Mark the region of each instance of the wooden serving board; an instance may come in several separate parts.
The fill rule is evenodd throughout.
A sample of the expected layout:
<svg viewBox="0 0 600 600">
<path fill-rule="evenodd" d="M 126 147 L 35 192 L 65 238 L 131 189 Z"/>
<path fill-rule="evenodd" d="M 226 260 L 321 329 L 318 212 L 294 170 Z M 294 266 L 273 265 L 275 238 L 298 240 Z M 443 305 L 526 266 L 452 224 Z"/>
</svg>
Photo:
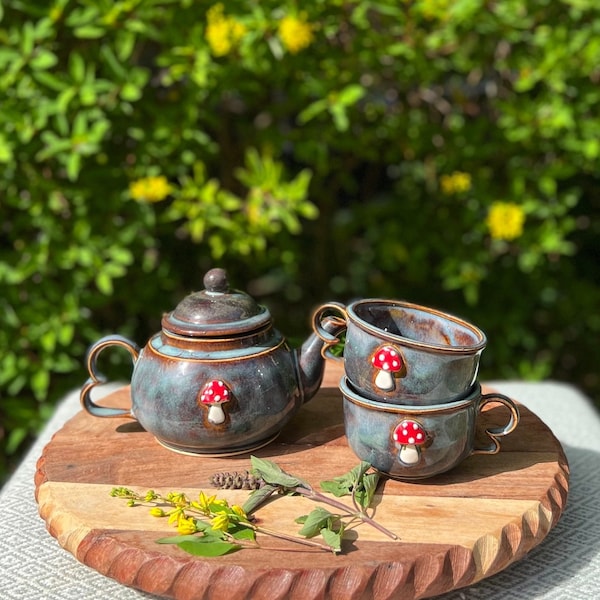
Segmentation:
<svg viewBox="0 0 600 600">
<path fill-rule="evenodd" d="M 548 428 L 531 412 L 521 406 L 521 421 L 516 431 L 502 440 L 502 451 L 494 456 L 472 456 L 451 472 L 415 484 L 384 480 L 376 497 L 374 518 L 399 535 L 395 542 L 364 523 L 352 531 L 341 555 L 295 546 L 269 538 L 258 538 L 268 549 L 239 551 L 219 558 L 195 558 L 173 545 L 159 545 L 154 540 L 177 532 L 165 520 L 150 516 L 146 507 L 127 508 L 125 501 L 108 495 L 113 486 L 125 486 L 140 491 L 183 491 L 195 498 L 201 489 L 242 505 L 249 492 L 229 489 L 217 492 L 208 484 L 211 474 L 222 471 L 244 471 L 250 468 L 249 455 L 217 459 L 177 454 L 159 445 L 150 435 L 129 419 L 98 419 L 81 411 L 64 426 L 44 449 L 36 473 L 36 498 L 49 532 L 81 562 L 126 585 L 176 600 L 284 600 L 427 598 L 471 584 L 496 573 L 521 558 L 544 539 L 560 517 L 567 499 L 569 470 L 562 448 Z M 341 372 L 339 365 L 328 365 L 323 385 L 317 396 L 304 406 L 275 442 L 253 454 L 276 462 L 285 470 L 317 486 L 320 481 L 345 473 L 359 462 L 347 445 L 343 431 L 342 400 L 337 385 Z M 316 506 L 305 498 L 285 496 L 259 509 L 256 516 L 264 526 L 296 535 L 299 527 L 293 520 Z M 124 387 L 103 399 L 103 405 L 128 406 L 130 389 Z M 503 423 L 506 417 L 501 406 L 485 411 L 484 424 Z"/>
</svg>

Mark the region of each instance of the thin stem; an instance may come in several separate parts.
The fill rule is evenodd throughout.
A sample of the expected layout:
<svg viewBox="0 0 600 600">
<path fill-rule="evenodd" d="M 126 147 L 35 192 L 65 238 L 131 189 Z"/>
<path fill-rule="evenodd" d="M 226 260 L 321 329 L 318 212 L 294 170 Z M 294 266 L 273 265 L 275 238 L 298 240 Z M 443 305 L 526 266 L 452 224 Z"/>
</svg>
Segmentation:
<svg viewBox="0 0 600 600">
<path fill-rule="evenodd" d="M 248 525 L 245 523 L 240 523 L 251 528 L 257 533 L 261 533 L 285 540 L 300 544 L 317 548 L 331 552 L 334 550 L 329 546 L 313 540 L 304 538 L 300 538 L 293 536 L 284 533 L 259 526 Z"/>
<path fill-rule="evenodd" d="M 333 498 L 328 497 L 312 489 L 299 486 L 293 489 L 294 492 L 317 501 L 325 503 L 342 511 L 346 514 L 357 517 L 366 523 L 370 525 L 385 535 L 395 540 L 399 539 L 397 535 L 375 521 L 363 512 L 354 513 L 349 507 Z"/>
</svg>

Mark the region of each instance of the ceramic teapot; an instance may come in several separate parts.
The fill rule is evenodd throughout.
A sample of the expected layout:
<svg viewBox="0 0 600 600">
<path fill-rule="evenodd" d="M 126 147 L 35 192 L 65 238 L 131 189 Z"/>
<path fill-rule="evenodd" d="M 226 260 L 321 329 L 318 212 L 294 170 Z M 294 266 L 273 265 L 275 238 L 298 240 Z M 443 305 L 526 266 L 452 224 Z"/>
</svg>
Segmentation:
<svg viewBox="0 0 600 600">
<path fill-rule="evenodd" d="M 306 340 L 300 349 L 291 349 L 279 331 L 274 328 L 269 311 L 243 292 L 230 289 L 225 270 L 212 268 L 204 277 L 204 290 L 191 294 L 182 300 L 173 311 L 163 316 L 161 331 L 152 336 L 143 349 L 120 335 L 106 336 L 91 346 L 87 355 L 87 367 L 90 376 L 80 393 L 82 407 L 95 417 L 132 417 L 168 449 L 186 453 L 219 456 L 250 452 L 271 442 L 304 402 L 313 397 L 321 384 L 325 362 L 321 355 L 323 341 L 314 334 Z M 108 347 L 123 347 L 130 353 L 134 364 L 131 382 L 131 408 L 115 408 L 99 405 L 91 397 L 92 389 L 106 380 L 97 367 L 98 355 Z M 329 325 L 334 331 L 339 325 L 333 319 Z"/>
</svg>

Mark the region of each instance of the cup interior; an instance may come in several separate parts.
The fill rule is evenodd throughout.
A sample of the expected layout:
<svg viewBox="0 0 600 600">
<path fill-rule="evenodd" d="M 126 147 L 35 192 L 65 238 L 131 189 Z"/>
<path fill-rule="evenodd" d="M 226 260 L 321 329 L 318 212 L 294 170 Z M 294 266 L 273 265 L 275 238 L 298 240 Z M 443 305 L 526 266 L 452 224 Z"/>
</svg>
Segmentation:
<svg viewBox="0 0 600 600">
<path fill-rule="evenodd" d="M 486 343 L 486 337 L 480 329 L 457 317 L 432 309 L 408 303 L 382 300 L 366 300 L 354 303 L 349 309 L 350 314 L 354 313 L 355 317 L 374 333 L 384 332 L 388 335 L 401 337 L 419 344 L 445 348 L 483 348 Z"/>
</svg>

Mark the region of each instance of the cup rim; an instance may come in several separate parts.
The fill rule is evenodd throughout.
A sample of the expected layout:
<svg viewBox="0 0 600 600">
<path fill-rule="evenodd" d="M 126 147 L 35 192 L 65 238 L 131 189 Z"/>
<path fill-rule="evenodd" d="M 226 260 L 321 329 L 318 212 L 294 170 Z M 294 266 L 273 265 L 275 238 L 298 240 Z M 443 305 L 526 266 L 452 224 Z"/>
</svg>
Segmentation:
<svg viewBox="0 0 600 600">
<path fill-rule="evenodd" d="M 348 318 L 360 328 L 378 337 L 410 347 L 422 350 L 432 350 L 437 353 L 441 352 L 452 354 L 471 354 L 484 349 L 487 343 L 487 338 L 484 332 L 478 327 L 462 318 L 437 309 L 405 301 L 377 298 L 359 299 L 349 304 L 346 308 Z M 384 331 L 367 322 L 357 314 L 356 308 L 365 304 L 377 304 L 410 309 L 435 316 L 458 325 L 470 331 L 480 341 L 471 345 L 444 345 L 416 340 L 400 335 Z"/>
<path fill-rule="evenodd" d="M 482 396 L 481 385 L 477 382 L 470 387 L 465 396 L 455 401 L 441 403 L 422 406 L 408 405 L 399 403 L 381 402 L 367 398 L 363 396 L 355 390 L 347 375 L 343 375 L 340 380 L 339 387 L 345 399 L 358 406 L 382 412 L 408 414 L 413 415 L 451 412 L 462 409 L 474 404 Z"/>
</svg>

